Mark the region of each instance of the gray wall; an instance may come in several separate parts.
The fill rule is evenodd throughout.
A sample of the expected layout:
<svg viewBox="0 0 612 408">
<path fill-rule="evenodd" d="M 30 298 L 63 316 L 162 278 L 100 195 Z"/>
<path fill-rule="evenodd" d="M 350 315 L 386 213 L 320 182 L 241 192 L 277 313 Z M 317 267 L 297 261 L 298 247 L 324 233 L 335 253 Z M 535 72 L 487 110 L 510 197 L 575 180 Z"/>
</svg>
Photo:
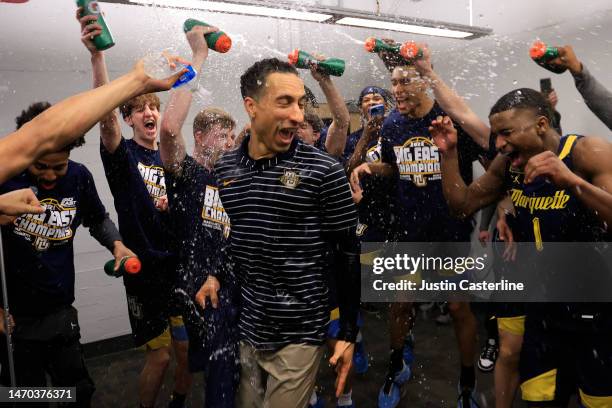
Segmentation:
<svg viewBox="0 0 612 408">
<path fill-rule="evenodd" d="M 611 90 L 612 84 L 610 45 L 612 30 L 612 14 L 608 11 L 592 11 L 594 1 L 583 6 L 579 1 L 551 2 L 564 6 L 553 10 L 542 22 L 534 21 L 533 15 L 542 15 L 546 7 L 521 0 L 494 8 L 486 1 L 475 1 L 484 11 L 475 18 L 475 24 L 490 25 L 498 35 L 473 41 L 434 39 L 395 33 L 389 34 L 398 40 L 414 39 L 429 42 L 434 54 L 435 67 L 445 79 L 456 86 L 460 94 L 465 95 L 476 112 L 485 120 L 489 108 L 503 93 L 520 86 L 539 87 L 539 78 L 551 77 L 560 99 L 559 109 L 564 130 L 610 137 L 610 132 L 584 106 L 568 74 L 557 76 L 540 68 L 529 60 L 526 50 L 536 36 L 552 43 L 571 43 L 593 73 Z M 204 68 L 202 84 L 205 91 L 196 98 L 196 106 L 214 105 L 222 107 L 234 115 L 241 125 L 246 119 L 239 96 L 238 75 L 257 59 L 269 56 L 284 58 L 287 52 L 297 47 L 347 59 L 347 73 L 336 82 L 347 99 L 355 98 L 363 86 L 373 84 L 388 85 L 388 76 L 379 61 L 363 51 L 361 41 L 373 34 L 384 35 L 367 30 L 225 15 L 208 15 L 203 12 L 145 9 L 140 7 L 102 4 L 118 44 L 106 54 L 112 78 L 128 70 L 133 62 L 148 51 L 174 46 L 183 55 L 189 55 L 180 27 L 185 18 L 194 17 L 213 22 L 232 35 L 235 46 L 226 56 L 212 53 Z M 90 67 L 87 53 L 79 41 L 79 28 L 73 16 L 72 1 L 33 0 L 25 5 L 0 5 L 0 135 L 14 130 L 14 117 L 31 102 L 41 100 L 55 102 L 90 87 Z M 111 255 L 80 229 L 76 241 L 77 295 L 76 306 L 79 310 L 84 343 L 130 333 L 122 281 L 107 277 L 100 268 Z M 88 143 L 73 153 L 73 159 L 84 163 L 93 172 L 99 192 L 109 211 L 115 216 L 111 196 L 103 173 L 98 151 L 98 131 L 95 127 L 88 135 Z M 465 4 L 435 0 L 435 10 L 416 12 L 419 17 L 435 18 L 440 9 L 439 19 L 467 23 Z M 383 2 L 386 11 L 398 11 L 400 2 Z M 309 75 L 304 75 L 307 84 L 318 96 L 322 95 Z M 563 21 L 569 7 L 574 7 L 579 17 Z M 345 2 L 344 7 L 358 8 L 372 2 Z M 194 106 L 183 132 L 189 136 L 189 125 L 196 111 Z M 421 7 L 423 3 L 410 3 L 413 8 Z M 554 25 L 537 28 L 541 23 Z"/>
</svg>

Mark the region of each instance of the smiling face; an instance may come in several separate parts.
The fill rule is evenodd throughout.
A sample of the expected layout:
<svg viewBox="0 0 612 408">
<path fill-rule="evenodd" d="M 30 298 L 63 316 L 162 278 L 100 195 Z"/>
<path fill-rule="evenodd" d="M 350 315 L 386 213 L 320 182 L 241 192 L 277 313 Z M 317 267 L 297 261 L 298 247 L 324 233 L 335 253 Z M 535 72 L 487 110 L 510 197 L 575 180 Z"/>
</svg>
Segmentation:
<svg viewBox="0 0 612 408">
<path fill-rule="evenodd" d="M 53 189 L 57 184 L 57 183 L 67 172 L 70 153 L 69 151 L 59 151 L 61 152 L 50 153 L 42 157 L 28 167 L 28 171 L 37 184 L 39 188 L 47 190 Z"/>
<path fill-rule="evenodd" d="M 491 134 L 496 139 L 496 149 L 501 153 L 506 155 L 511 161 L 511 167 L 522 170 L 530 158 L 542 152 L 546 149 L 543 141 L 543 136 L 549 127 L 547 118 L 530 109 L 513 108 L 492 115 L 490 116 Z"/>
<path fill-rule="evenodd" d="M 385 105 L 385 100 L 383 96 L 377 93 L 371 93 L 363 96 L 361 103 L 360 109 L 363 116 L 364 117 L 369 119 L 369 109 L 373 106 L 381 104 Z"/>
<path fill-rule="evenodd" d="M 145 105 L 133 109 L 130 115 L 126 119 L 126 123 L 134 130 L 134 139 L 138 142 L 142 142 L 142 144 L 149 145 L 156 142 L 157 134 L 157 125 L 159 121 L 160 115 L 158 107 L 152 106 L 148 103 L 143 104 Z"/>
<path fill-rule="evenodd" d="M 414 67 L 406 66 L 398 66 L 393 71 L 391 81 L 393 95 L 396 101 L 396 107 L 402 115 L 412 115 L 416 109 L 427 97 L 428 84 L 419 74 Z"/>
<path fill-rule="evenodd" d="M 288 150 L 297 132 L 300 125 L 304 120 L 305 93 L 303 81 L 294 73 L 275 72 L 266 76 L 263 88 L 257 97 L 245 97 L 244 101 L 246 109 L 251 119 L 251 133 L 254 141 L 262 147 L 261 155 L 271 156 Z"/>
</svg>

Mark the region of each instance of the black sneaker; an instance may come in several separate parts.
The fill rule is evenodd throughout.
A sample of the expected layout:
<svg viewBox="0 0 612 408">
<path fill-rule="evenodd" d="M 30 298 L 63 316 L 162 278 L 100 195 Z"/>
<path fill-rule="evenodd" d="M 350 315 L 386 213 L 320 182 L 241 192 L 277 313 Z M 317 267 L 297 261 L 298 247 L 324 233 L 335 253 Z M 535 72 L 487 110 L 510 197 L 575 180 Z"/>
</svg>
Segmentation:
<svg viewBox="0 0 612 408">
<path fill-rule="evenodd" d="M 494 370 L 495 364 L 499 351 L 498 343 L 493 339 L 488 339 L 487 343 L 483 347 L 479 358 L 477 364 L 478 367 L 481 372 L 490 372 Z"/>
</svg>

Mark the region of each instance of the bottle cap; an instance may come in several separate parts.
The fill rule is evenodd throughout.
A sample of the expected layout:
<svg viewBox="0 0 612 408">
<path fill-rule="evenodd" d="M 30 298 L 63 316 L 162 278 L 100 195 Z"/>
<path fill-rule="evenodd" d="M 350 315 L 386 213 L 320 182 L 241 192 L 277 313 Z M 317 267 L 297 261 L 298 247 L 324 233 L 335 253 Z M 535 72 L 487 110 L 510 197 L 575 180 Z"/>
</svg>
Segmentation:
<svg viewBox="0 0 612 408">
<path fill-rule="evenodd" d="M 295 49 L 288 55 L 288 59 L 289 63 L 293 65 L 297 65 L 299 58 L 299 49 Z"/>
<path fill-rule="evenodd" d="M 408 41 L 403 44 L 400 48 L 400 53 L 404 58 L 409 60 L 417 58 L 419 53 L 419 48 L 417 44 L 413 41 Z"/>
<path fill-rule="evenodd" d="M 172 88 L 175 88 L 187 83 L 193 79 L 197 76 L 197 72 L 196 71 L 191 65 L 183 65 L 186 70 L 178 79 L 172 86 Z"/>
<path fill-rule="evenodd" d="M 375 52 L 376 42 L 376 38 L 372 37 L 370 37 L 365 41 L 364 46 L 364 48 L 369 52 Z"/>
<path fill-rule="evenodd" d="M 126 272 L 131 274 L 135 274 L 141 271 L 141 263 L 138 258 L 134 257 L 129 257 L 125 262 L 123 266 Z"/>
<path fill-rule="evenodd" d="M 230 37 L 228 35 L 224 34 L 220 36 L 219 37 L 215 43 L 215 47 L 214 48 L 217 52 L 221 53 L 225 53 L 229 51 L 230 50 L 232 45 L 232 41 Z"/>
<path fill-rule="evenodd" d="M 547 48 L 546 44 L 540 40 L 536 40 L 532 45 L 529 52 L 532 59 L 538 59 L 544 56 L 546 52 Z"/>
</svg>

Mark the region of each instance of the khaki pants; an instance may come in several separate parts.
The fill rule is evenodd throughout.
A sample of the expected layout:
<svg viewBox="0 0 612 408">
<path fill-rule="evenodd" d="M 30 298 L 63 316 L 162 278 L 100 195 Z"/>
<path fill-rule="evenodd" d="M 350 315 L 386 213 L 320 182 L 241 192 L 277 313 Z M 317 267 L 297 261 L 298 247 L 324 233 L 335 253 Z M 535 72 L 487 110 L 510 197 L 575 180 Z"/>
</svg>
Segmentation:
<svg viewBox="0 0 612 408">
<path fill-rule="evenodd" d="M 292 344 L 276 351 L 260 351 L 241 341 L 240 348 L 241 375 L 237 401 L 238 408 L 306 408 L 314 387 L 318 369 L 323 353 L 323 347 L 304 344 Z"/>
</svg>

